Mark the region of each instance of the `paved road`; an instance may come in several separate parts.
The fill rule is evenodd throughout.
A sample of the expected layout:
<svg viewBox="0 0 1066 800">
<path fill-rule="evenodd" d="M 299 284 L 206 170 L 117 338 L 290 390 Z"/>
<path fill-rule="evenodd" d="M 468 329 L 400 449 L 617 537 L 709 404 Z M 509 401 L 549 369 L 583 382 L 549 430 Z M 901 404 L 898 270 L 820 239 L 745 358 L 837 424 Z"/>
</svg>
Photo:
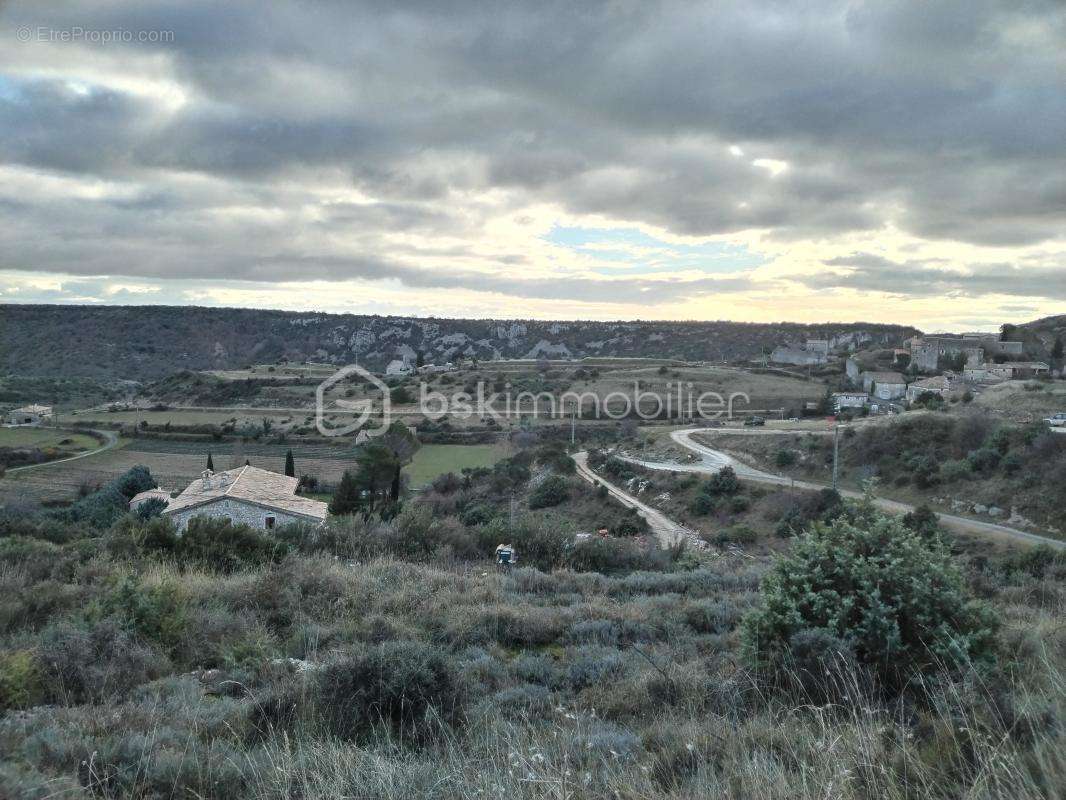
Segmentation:
<svg viewBox="0 0 1066 800">
<path fill-rule="evenodd" d="M 113 448 L 117 445 L 119 438 L 117 433 L 111 431 L 80 429 L 72 432 L 79 433 L 94 433 L 104 438 L 104 444 L 93 450 L 64 458 L 46 462 L 11 468 L 6 471 L 6 476 L 27 470 L 44 468 L 93 456 Z"/>
<path fill-rule="evenodd" d="M 671 437 L 674 442 L 698 455 L 700 460 L 689 463 L 673 463 L 649 461 L 622 455 L 621 458 L 651 469 L 710 474 L 716 473 L 726 466 L 731 466 L 740 478 L 755 482 L 817 491 L 826 488 L 826 484 L 794 480 L 788 477 L 765 472 L 739 461 L 726 453 L 716 450 L 693 440 L 694 435 L 702 433 L 714 433 L 714 429 L 685 429 L 671 432 Z M 947 529 L 966 534 L 973 534 L 1002 541 L 1022 542 L 1028 544 L 1045 545 L 1058 549 L 1066 549 L 1066 542 L 1042 536 L 995 523 L 981 521 L 955 515 L 937 512 L 941 524 Z M 878 507 L 891 513 L 906 513 L 915 509 L 912 505 L 883 498 L 876 498 L 875 503 Z M 840 490 L 841 495 L 851 498 L 861 498 L 861 493 L 851 490 Z"/>
<path fill-rule="evenodd" d="M 660 511 L 642 502 L 615 485 L 607 481 L 593 471 L 587 464 L 587 452 L 582 451 L 572 455 L 576 464 L 578 475 L 594 485 L 602 485 L 606 487 L 611 496 L 627 507 L 634 508 L 647 521 L 649 526 L 659 539 L 663 547 L 669 547 L 685 540 L 689 545 L 704 546 L 697 532 L 668 518 Z"/>
</svg>

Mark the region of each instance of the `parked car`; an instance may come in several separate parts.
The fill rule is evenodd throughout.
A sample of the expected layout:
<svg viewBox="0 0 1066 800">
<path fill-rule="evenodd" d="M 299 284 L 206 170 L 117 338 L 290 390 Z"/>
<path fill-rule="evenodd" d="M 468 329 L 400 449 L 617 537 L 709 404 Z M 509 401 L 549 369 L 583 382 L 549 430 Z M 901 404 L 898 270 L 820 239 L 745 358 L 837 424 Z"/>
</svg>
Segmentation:
<svg viewBox="0 0 1066 800">
<path fill-rule="evenodd" d="M 1053 427 L 1057 427 L 1066 426 L 1066 412 L 1055 413 L 1053 416 L 1044 419 L 1045 423 Z"/>
<path fill-rule="evenodd" d="M 765 419 L 759 416 L 748 416 L 744 421 L 744 426 L 761 426 L 765 425 Z"/>
</svg>

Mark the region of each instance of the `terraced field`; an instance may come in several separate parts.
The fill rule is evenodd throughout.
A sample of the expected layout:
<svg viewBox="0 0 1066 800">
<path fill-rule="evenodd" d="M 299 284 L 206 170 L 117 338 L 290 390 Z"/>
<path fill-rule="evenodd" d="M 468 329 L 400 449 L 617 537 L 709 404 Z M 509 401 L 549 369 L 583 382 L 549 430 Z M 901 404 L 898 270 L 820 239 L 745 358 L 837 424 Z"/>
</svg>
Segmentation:
<svg viewBox="0 0 1066 800">
<path fill-rule="evenodd" d="M 207 456 L 210 451 L 215 468 L 220 470 L 239 465 L 232 463 L 232 444 L 222 444 L 210 449 L 201 443 L 145 439 L 123 441 L 117 448 L 73 462 L 47 465 L 0 479 L 0 504 L 23 502 L 37 503 L 70 500 L 83 487 L 101 485 L 135 465 L 143 465 L 149 468 L 161 486 L 172 491 L 182 489 L 205 469 Z M 335 484 L 355 462 L 357 450 L 350 442 L 336 444 L 244 444 L 241 465 L 246 460 L 254 466 L 277 472 L 283 471 L 286 452 L 292 447 L 297 474 L 311 474 L 326 483 Z M 411 484 L 416 489 L 446 471 L 459 471 L 465 467 L 489 466 L 507 454 L 502 448 L 494 445 L 429 445 L 422 446 L 408 472 Z"/>
</svg>

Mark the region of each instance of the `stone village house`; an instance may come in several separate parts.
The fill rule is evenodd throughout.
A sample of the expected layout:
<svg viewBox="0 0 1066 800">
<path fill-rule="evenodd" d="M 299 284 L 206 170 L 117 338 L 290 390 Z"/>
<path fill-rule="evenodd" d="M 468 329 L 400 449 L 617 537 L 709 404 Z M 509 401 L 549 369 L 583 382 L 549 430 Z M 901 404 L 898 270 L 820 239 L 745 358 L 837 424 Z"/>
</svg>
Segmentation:
<svg viewBox="0 0 1066 800">
<path fill-rule="evenodd" d="M 895 372 L 866 371 L 862 375 L 862 387 L 864 391 L 870 394 L 872 399 L 889 400 L 899 399 L 905 396 L 907 387 L 906 380 L 902 374 Z"/>
</svg>

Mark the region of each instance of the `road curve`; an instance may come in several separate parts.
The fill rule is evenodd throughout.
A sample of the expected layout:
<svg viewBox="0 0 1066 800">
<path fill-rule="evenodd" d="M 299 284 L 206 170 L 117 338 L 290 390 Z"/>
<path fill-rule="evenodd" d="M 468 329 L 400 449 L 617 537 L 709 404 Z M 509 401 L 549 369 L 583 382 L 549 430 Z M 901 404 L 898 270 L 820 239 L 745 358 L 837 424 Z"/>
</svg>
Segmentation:
<svg viewBox="0 0 1066 800">
<path fill-rule="evenodd" d="M 723 452 L 713 449 L 693 440 L 693 435 L 701 433 L 713 433 L 713 430 L 697 429 L 684 429 L 671 432 L 671 437 L 674 442 L 700 456 L 700 460 L 685 464 L 649 461 L 623 455 L 618 457 L 647 468 L 668 471 L 713 474 L 728 466 L 732 467 L 740 479 L 772 485 L 785 486 L 817 491 L 829 487 L 822 483 L 794 480 L 788 477 L 765 472 L 743 463 Z M 936 512 L 940 522 L 944 527 L 952 531 L 1005 541 L 1019 542 L 1034 545 L 1044 545 L 1057 549 L 1066 549 L 1066 542 L 995 523 L 981 521 L 946 513 Z M 913 505 L 884 498 L 875 498 L 875 505 L 888 513 L 900 514 L 915 510 Z M 841 496 L 857 499 L 863 497 L 860 492 L 845 489 L 840 491 Z M 740 430 L 729 433 L 745 433 Z"/>
<path fill-rule="evenodd" d="M 28 470 L 46 468 L 54 465 L 66 463 L 96 455 L 111 449 L 117 445 L 119 439 L 118 434 L 112 431 L 80 429 L 72 432 L 81 433 L 94 433 L 100 435 L 105 441 L 101 446 L 95 449 L 64 458 L 40 463 L 21 466 L 8 469 L 5 474 L 9 475 Z"/>
<path fill-rule="evenodd" d="M 658 510 L 640 501 L 620 488 L 607 481 L 593 471 L 587 464 L 588 452 L 582 451 L 572 455 L 576 465 L 578 475 L 593 485 L 602 485 L 606 487 L 609 494 L 626 507 L 633 508 L 644 518 L 661 543 L 663 547 L 669 547 L 683 541 L 691 545 L 704 546 L 695 531 L 670 519 Z"/>
</svg>

